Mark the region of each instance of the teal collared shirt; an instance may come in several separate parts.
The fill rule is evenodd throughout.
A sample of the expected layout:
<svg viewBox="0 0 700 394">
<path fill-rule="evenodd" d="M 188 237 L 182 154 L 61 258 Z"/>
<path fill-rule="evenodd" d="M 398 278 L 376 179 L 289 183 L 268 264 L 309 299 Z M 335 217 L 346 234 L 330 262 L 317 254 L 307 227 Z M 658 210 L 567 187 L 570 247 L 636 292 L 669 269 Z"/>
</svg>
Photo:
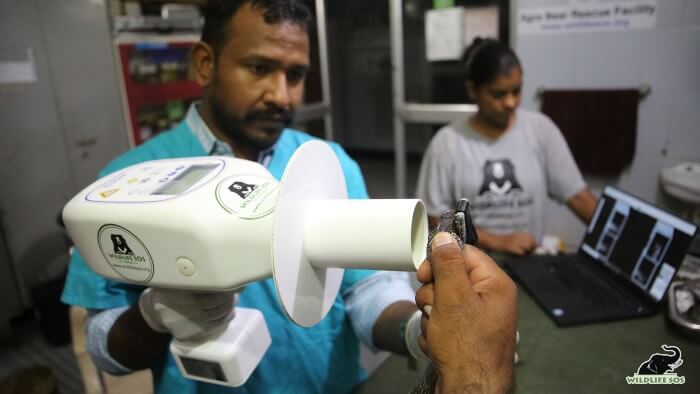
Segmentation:
<svg viewBox="0 0 700 394">
<path fill-rule="evenodd" d="M 349 392 L 365 379 L 366 375 L 359 365 L 359 351 L 358 340 L 348 315 L 367 316 L 367 320 L 376 319 L 376 313 L 348 311 L 345 299 L 361 287 L 375 271 L 359 270 L 346 270 L 340 292 L 327 316 L 316 327 L 302 328 L 289 321 L 279 305 L 274 284 L 271 279 L 248 285 L 240 295 L 238 305 L 262 310 L 272 337 L 272 345 L 253 374 L 244 386 L 233 388 L 196 382 L 182 377 L 170 354 L 152 370 L 157 393 L 269 393 L 273 392 L 332 393 Z M 72 256 L 62 298 L 65 303 L 100 310 L 117 308 L 135 304 L 144 287 L 107 280 L 99 276 L 89 269 L 77 250 Z M 204 156 L 214 152 L 201 141 L 202 134 L 192 129 L 205 124 L 192 106 L 186 119 L 173 129 L 155 137 L 115 159 L 99 175 L 104 176 L 127 166 L 149 160 L 182 157 Z M 301 144 L 315 138 L 304 133 L 289 129 L 284 129 L 267 162 L 267 168 L 274 177 L 280 178 L 292 154 Z M 345 175 L 349 198 L 367 198 L 366 188 L 358 165 L 336 143 L 329 143 L 339 159 Z M 353 308 L 372 309 L 362 303 L 357 303 Z"/>
<path fill-rule="evenodd" d="M 199 103 L 194 103 L 190 107 L 186 116 L 185 121 L 192 132 L 199 141 L 207 155 L 212 156 L 235 156 L 231 147 L 226 143 L 216 138 L 199 113 Z M 266 167 L 267 167 L 274 153 L 274 145 L 259 152 L 257 162 Z"/>
</svg>

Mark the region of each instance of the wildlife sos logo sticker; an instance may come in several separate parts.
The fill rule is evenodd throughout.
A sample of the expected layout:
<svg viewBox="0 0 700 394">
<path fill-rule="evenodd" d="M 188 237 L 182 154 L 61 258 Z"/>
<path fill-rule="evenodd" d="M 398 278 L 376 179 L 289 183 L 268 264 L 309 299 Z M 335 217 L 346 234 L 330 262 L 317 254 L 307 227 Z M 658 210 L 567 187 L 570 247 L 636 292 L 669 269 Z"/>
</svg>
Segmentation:
<svg viewBox="0 0 700 394">
<path fill-rule="evenodd" d="M 106 261 L 116 273 L 125 279 L 135 282 L 147 283 L 152 279 L 154 271 L 153 261 L 151 256 L 143 243 L 133 234 L 124 228 L 116 225 L 109 224 L 102 226 L 98 232 L 98 243 L 101 251 Z"/>
<path fill-rule="evenodd" d="M 241 181 L 237 181 L 233 183 L 227 188 L 232 192 L 240 196 L 242 199 L 246 199 L 249 195 L 251 193 L 257 188 L 257 185 L 251 184 L 246 183 Z"/>
<path fill-rule="evenodd" d="M 271 213 L 274 209 L 276 203 L 278 191 L 278 182 L 271 178 L 255 175 L 240 174 L 226 178 L 219 183 L 216 190 L 217 199 L 221 206 L 231 213 L 245 219 L 254 219 L 263 217 Z"/>
<path fill-rule="evenodd" d="M 642 362 L 633 376 L 627 376 L 626 380 L 628 384 L 685 384 L 685 376 L 680 376 L 674 371 L 683 364 L 681 349 L 676 346 L 668 345 L 663 344 L 661 347 L 664 352 L 652 354 L 646 361 Z"/>
</svg>

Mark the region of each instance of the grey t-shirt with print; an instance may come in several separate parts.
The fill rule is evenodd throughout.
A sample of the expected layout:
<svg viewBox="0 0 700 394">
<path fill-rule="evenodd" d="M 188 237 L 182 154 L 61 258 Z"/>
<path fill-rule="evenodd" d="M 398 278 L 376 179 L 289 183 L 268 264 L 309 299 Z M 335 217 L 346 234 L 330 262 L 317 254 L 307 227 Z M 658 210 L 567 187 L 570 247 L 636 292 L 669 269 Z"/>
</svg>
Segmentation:
<svg viewBox="0 0 700 394">
<path fill-rule="evenodd" d="M 476 226 L 499 235 L 524 230 L 540 241 L 544 230 L 544 209 L 547 195 L 563 204 L 586 186 L 561 132 L 549 118 L 542 114 L 525 110 L 518 110 L 513 126 L 497 139 L 490 139 L 479 134 L 469 125 L 468 118 L 455 122 L 440 129 L 431 141 L 423 157 L 417 187 L 417 197 L 423 200 L 429 216 L 438 216 L 447 209 L 453 208 L 459 199 L 468 198 L 472 204 L 472 213 Z"/>
</svg>

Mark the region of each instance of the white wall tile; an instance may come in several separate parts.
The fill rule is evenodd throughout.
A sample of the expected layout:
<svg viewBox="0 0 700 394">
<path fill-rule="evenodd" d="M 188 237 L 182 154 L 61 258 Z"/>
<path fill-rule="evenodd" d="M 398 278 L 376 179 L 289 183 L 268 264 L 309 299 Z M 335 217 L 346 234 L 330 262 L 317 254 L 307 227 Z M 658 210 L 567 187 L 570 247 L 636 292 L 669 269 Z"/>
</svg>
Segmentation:
<svg viewBox="0 0 700 394">
<path fill-rule="evenodd" d="M 540 105 L 535 96 L 536 88 L 541 87 L 556 87 L 569 86 L 575 75 L 575 51 L 572 45 L 559 35 L 543 35 L 539 36 L 524 36 L 519 38 L 516 50 L 521 60 L 524 72 L 523 108 L 538 109 Z"/>
<path fill-rule="evenodd" d="M 641 78 L 652 86 L 653 91 L 673 92 L 678 94 L 700 92 L 700 29 L 676 29 L 672 30 L 653 30 L 642 32 L 643 52 L 641 63 Z"/>
<path fill-rule="evenodd" d="M 686 0 L 658 0 L 658 8 L 656 29 L 664 29 L 677 28 L 683 26 L 685 23 L 684 11 Z M 693 2 L 698 0 L 689 0 Z"/>
<path fill-rule="evenodd" d="M 685 0 L 685 7 L 683 15 L 684 19 L 683 18 L 684 25 L 689 27 L 692 26 L 696 27 L 700 27 L 700 1 L 696 0 Z"/>
<path fill-rule="evenodd" d="M 624 32 L 603 32 L 577 35 L 572 41 L 575 51 L 575 64 L 576 76 L 575 85 L 590 87 L 609 88 L 639 86 L 641 77 L 640 62 L 642 58 L 642 36 L 639 31 L 628 31 Z"/>
<path fill-rule="evenodd" d="M 647 200 L 655 200 L 658 187 L 658 182 L 663 154 L 663 149 L 666 143 L 671 109 L 671 97 L 653 93 L 641 102 L 638 119 L 637 140 L 634 159 L 629 167 L 624 171 L 619 180 L 618 186 Z"/>
<path fill-rule="evenodd" d="M 695 94 L 687 95 L 678 95 L 673 97 L 672 107 L 668 129 L 668 144 L 666 161 L 669 161 L 673 163 L 684 160 L 700 161 L 700 91 Z"/>
</svg>

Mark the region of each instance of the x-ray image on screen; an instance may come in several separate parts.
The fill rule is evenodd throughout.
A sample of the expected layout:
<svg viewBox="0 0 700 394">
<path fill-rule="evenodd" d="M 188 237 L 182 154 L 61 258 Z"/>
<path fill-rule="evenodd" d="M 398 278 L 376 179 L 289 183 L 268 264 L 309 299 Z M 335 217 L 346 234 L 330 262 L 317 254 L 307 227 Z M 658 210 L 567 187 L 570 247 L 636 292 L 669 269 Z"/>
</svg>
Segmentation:
<svg viewBox="0 0 700 394">
<path fill-rule="evenodd" d="M 615 205 L 602 231 L 595 248 L 606 261 L 609 259 L 610 254 L 614 247 L 625 225 L 627 218 L 629 215 L 630 207 L 627 205 L 618 201 Z"/>
<path fill-rule="evenodd" d="M 611 187 L 606 187 L 584 236 L 581 251 L 610 270 L 621 279 L 647 293 L 649 297 L 655 300 L 661 299 L 682 262 L 696 231 L 696 226 L 682 219 L 636 197 Z"/>
<path fill-rule="evenodd" d="M 643 288 L 647 288 L 656 271 L 664 258 L 671 239 L 673 235 L 673 228 L 668 224 L 661 222 L 656 222 L 653 230 L 650 235 L 647 243 L 639 257 L 635 266 L 632 276 L 632 280 L 638 285 Z"/>
</svg>

